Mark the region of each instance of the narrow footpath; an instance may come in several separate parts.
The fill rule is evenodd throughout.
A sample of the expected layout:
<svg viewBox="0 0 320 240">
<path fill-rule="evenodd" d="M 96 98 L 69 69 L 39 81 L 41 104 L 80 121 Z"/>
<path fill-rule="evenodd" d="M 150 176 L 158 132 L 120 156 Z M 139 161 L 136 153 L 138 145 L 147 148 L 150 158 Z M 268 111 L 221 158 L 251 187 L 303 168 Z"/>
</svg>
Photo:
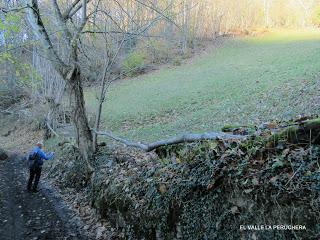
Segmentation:
<svg viewBox="0 0 320 240">
<path fill-rule="evenodd" d="M 34 240 L 51 239 L 57 240 L 61 239 L 68 240 L 74 240 L 85 239 L 72 225 L 68 223 L 70 216 L 63 208 L 63 203 L 57 198 L 52 196 L 52 192 L 45 188 L 40 183 L 40 190 L 37 194 L 26 191 L 26 177 L 24 173 L 26 167 L 22 157 L 17 154 L 13 154 L 6 160 L 0 161 L 0 240 Z"/>
</svg>

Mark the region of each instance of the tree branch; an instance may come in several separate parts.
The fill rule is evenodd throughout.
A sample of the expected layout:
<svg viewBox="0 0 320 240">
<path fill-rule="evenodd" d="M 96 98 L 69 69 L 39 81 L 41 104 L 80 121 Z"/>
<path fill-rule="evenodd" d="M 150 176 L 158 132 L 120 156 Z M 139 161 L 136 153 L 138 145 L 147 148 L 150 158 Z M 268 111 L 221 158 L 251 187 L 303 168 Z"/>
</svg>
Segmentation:
<svg viewBox="0 0 320 240">
<path fill-rule="evenodd" d="M 99 31 L 85 30 L 87 31 L 82 31 L 82 33 L 87 34 L 120 34 L 127 35 L 138 36 L 152 38 L 163 38 L 162 36 L 152 35 L 141 35 L 140 33 L 130 32 L 113 31 L 101 31 L 97 30 Z"/>
<path fill-rule="evenodd" d="M 87 0 L 82 0 L 82 24 L 80 24 L 84 26 L 86 24 L 87 20 Z"/>
<path fill-rule="evenodd" d="M 52 62 L 54 65 L 57 71 L 63 76 L 67 73 L 64 72 L 67 66 L 60 58 L 55 50 L 54 51 L 53 45 L 47 32 L 40 15 L 39 10 L 38 1 L 36 0 L 28 0 L 28 5 L 29 5 L 27 17 L 28 21 L 30 24 L 32 28 L 34 33 L 40 40 L 47 53 L 53 61 Z"/>
<path fill-rule="evenodd" d="M 163 13 L 164 12 L 172 5 L 170 4 L 164 9 L 164 11 L 158 10 L 156 7 L 152 6 L 151 6 L 147 4 L 142 1 L 138 0 L 134 0 L 138 3 L 152 10 L 157 13 L 169 22 L 176 26 L 177 28 L 181 30 L 181 27 L 174 21 Z"/>
<path fill-rule="evenodd" d="M 160 140 L 152 143 L 146 144 L 139 142 L 132 142 L 126 139 L 118 137 L 114 135 L 110 132 L 98 132 L 94 130 L 93 131 L 98 135 L 106 136 L 116 141 L 120 142 L 129 147 L 131 147 L 141 149 L 147 152 L 149 152 L 153 150 L 162 146 L 166 146 L 181 143 L 194 142 L 204 140 L 212 140 L 221 139 L 228 140 L 235 139 L 242 140 L 246 139 L 246 136 L 223 133 L 214 132 L 199 134 L 186 134 L 178 136 L 168 139 L 164 140 Z"/>
<path fill-rule="evenodd" d="M 65 11 L 62 15 L 63 19 L 66 20 L 68 19 L 71 12 L 74 8 L 80 1 L 81 0 L 75 0 Z"/>
<path fill-rule="evenodd" d="M 74 35 L 72 40 L 71 42 L 71 46 L 73 49 L 73 51 L 76 51 L 76 40 L 77 42 L 79 38 L 81 33 L 85 26 L 87 22 L 87 2 L 90 2 L 87 0 L 82 0 L 82 4 L 78 6 L 83 9 L 82 10 L 82 15 L 81 24 Z"/>
<path fill-rule="evenodd" d="M 5 14 L 11 12 L 18 12 L 25 9 L 29 7 L 28 5 L 26 6 L 24 6 L 15 8 L 11 8 L 7 9 L 2 7 L 0 7 L 0 12 L 3 12 Z"/>
<path fill-rule="evenodd" d="M 71 10 L 68 15 L 63 15 L 64 19 L 66 20 L 71 18 L 82 8 L 83 4 L 83 3 L 80 4 L 76 6 L 78 7 L 71 9 Z M 86 4 L 90 2 L 92 0 L 86 0 L 88 1 L 83 0 L 81 1 L 86 2 Z M 80 2 L 80 1 L 81 0 L 77 1 Z"/>
<path fill-rule="evenodd" d="M 48 129 L 57 137 L 59 137 L 59 133 L 58 135 L 50 125 L 47 120 L 46 122 L 45 122 Z"/>
<path fill-rule="evenodd" d="M 65 38 L 68 44 L 70 45 L 70 42 L 72 37 L 70 32 L 63 17 L 60 9 L 58 5 L 57 0 L 51 0 L 53 5 L 55 17 L 63 32 Z"/>
<path fill-rule="evenodd" d="M 7 114 L 17 114 L 13 112 L 8 110 L 1 110 L 0 108 L 0 113 Z"/>
</svg>

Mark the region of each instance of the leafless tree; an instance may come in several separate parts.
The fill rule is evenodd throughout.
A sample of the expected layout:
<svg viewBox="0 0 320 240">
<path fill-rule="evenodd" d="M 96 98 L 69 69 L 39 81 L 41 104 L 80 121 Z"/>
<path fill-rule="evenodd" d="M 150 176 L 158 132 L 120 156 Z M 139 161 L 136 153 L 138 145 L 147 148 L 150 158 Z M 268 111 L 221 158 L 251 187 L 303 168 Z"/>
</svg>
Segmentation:
<svg viewBox="0 0 320 240">
<path fill-rule="evenodd" d="M 30 25 L 36 38 L 40 40 L 42 46 L 55 69 L 66 83 L 70 96 L 73 122 L 75 126 L 77 143 L 84 159 L 85 159 L 89 167 L 91 168 L 91 163 L 89 162 L 93 159 L 92 134 L 89 126 L 85 108 L 85 104 L 82 85 L 83 77 L 80 64 L 79 63 L 79 41 L 83 30 L 87 23 L 89 14 L 88 11 L 88 0 L 76 0 L 63 11 L 56 0 L 50 0 L 51 3 L 56 22 L 59 29 L 62 33 L 62 37 L 66 46 L 67 58 L 63 59 L 61 55 L 59 55 L 54 42 L 53 37 L 50 36 L 50 27 L 45 24 L 43 18 L 43 10 L 40 8 L 38 0 L 28 0 L 27 16 L 28 22 Z"/>
</svg>

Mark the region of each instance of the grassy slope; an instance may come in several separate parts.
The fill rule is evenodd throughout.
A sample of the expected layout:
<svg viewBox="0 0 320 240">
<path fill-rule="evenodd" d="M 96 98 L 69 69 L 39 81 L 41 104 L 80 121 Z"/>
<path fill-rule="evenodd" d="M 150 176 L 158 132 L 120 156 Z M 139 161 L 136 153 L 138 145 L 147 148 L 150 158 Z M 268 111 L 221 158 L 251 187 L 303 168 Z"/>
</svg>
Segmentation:
<svg viewBox="0 0 320 240">
<path fill-rule="evenodd" d="M 286 119 L 302 114 L 320 113 L 319 97 L 320 43 L 320 32 L 284 31 L 274 31 L 264 36 L 240 39 L 228 40 L 222 48 L 210 50 L 207 54 L 189 64 L 171 69 L 164 69 L 158 72 L 116 84 L 111 89 L 103 110 L 103 126 L 121 135 L 137 140 L 148 141 L 166 137 L 185 132 L 197 132 L 217 130 L 227 123 L 238 124 L 258 123 L 272 119 Z M 95 107 L 94 91 L 90 91 L 86 95 L 89 108 Z"/>
</svg>

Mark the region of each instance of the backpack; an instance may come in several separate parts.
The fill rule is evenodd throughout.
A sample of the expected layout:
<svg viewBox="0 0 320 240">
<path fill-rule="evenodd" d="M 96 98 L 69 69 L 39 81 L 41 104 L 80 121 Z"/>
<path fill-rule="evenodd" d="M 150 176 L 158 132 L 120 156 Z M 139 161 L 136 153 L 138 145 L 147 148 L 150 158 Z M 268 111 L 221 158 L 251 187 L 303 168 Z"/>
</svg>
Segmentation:
<svg viewBox="0 0 320 240">
<path fill-rule="evenodd" d="M 30 167 L 33 168 L 36 166 L 36 161 L 38 158 L 38 152 L 34 152 L 33 154 L 29 156 L 30 163 L 31 161 Z"/>
</svg>

